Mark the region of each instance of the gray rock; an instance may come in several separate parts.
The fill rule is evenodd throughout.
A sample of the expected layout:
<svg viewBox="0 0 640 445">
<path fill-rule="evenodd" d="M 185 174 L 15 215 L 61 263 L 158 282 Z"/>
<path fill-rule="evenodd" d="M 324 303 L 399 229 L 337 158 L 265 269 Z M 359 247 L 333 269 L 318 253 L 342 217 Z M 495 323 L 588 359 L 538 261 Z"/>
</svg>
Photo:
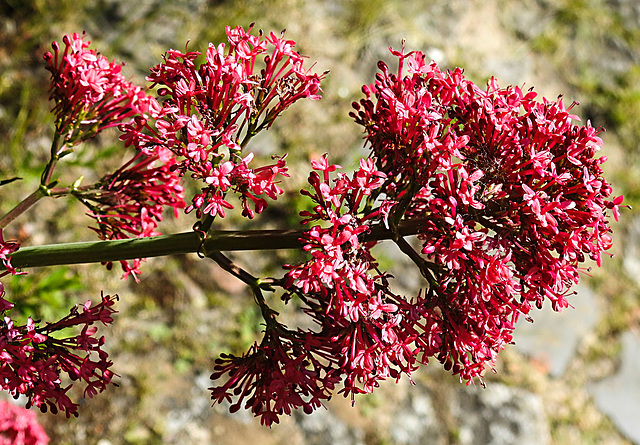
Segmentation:
<svg viewBox="0 0 640 445">
<path fill-rule="evenodd" d="M 308 416 L 300 411 L 296 411 L 294 415 L 299 426 L 305 438 L 304 443 L 307 445 L 364 445 L 365 434 L 363 430 L 359 428 L 349 426 L 335 416 L 329 411 L 320 407 Z"/>
<path fill-rule="evenodd" d="M 640 372 L 640 333 L 629 331 L 622 335 L 622 365 L 616 374 L 597 383 L 588 388 L 600 410 L 607 414 L 617 426 L 621 432 L 636 444 L 640 444 Z"/>
<path fill-rule="evenodd" d="M 552 310 L 547 301 L 542 310 L 535 310 L 530 313 L 535 323 L 528 322 L 523 318 L 519 319 L 515 329 L 514 340 L 516 348 L 523 353 L 547 365 L 551 376 L 558 377 L 563 374 L 566 368 L 573 357 L 581 339 L 586 335 L 592 332 L 600 316 L 596 297 L 589 288 L 582 286 L 576 286 L 577 294 L 568 299 L 573 308 L 569 307 L 559 313 Z"/>
<path fill-rule="evenodd" d="M 626 241 L 623 265 L 629 277 L 630 277 L 640 284 L 640 218 L 635 217 L 630 225 Z"/>
<path fill-rule="evenodd" d="M 640 28 L 640 4 L 635 0 L 609 0 L 608 2 L 610 6 L 617 14 L 623 25 L 626 29 L 632 30 Z"/>
<path fill-rule="evenodd" d="M 510 30 L 523 40 L 531 40 L 541 35 L 552 20 L 553 16 L 549 11 L 549 6 L 545 0 L 523 0 L 519 2 L 502 1 L 501 7 L 504 8 L 504 12 L 501 16 L 502 20 L 502 24 L 506 29 Z"/>
<path fill-rule="evenodd" d="M 403 405 L 396 410 L 391 423 L 389 434 L 394 444 L 399 445 L 408 445 L 437 444 L 442 443 L 444 438 L 430 397 L 426 390 L 420 390 L 420 386 L 412 389 L 411 390 Z"/>
<path fill-rule="evenodd" d="M 212 434 L 209 427 L 202 421 L 208 416 L 211 405 L 208 389 L 207 389 L 210 384 L 208 373 L 200 373 L 195 378 L 195 383 L 191 389 L 191 393 L 190 397 L 185 397 L 184 403 L 179 403 L 174 407 L 168 410 L 167 415 L 164 421 L 164 434 L 163 438 L 166 443 L 184 443 L 185 438 L 189 438 L 190 443 L 199 443 L 201 444 L 212 443 Z"/>
<path fill-rule="evenodd" d="M 498 383 L 491 383 L 484 389 L 477 387 L 462 388 L 452 402 L 452 413 L 458 421 L 458 437 L 460 445 L 475 444 L 500 445 L 522 444 L 535 445 L 542 445 L 550 443 L 550 436 L 541 398 L 534 394 L 521 389 L 513 388 Z"/>
</svg>

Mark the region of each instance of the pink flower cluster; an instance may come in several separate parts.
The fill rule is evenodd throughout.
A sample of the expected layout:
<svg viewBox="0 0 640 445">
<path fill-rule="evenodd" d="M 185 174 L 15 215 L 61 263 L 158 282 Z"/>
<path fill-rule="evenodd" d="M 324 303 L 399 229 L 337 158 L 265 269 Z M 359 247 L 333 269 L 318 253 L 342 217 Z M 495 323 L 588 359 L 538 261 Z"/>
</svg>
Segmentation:
<svg viewBox="0 0 640 445">
<path fill-rule="evenodd" d="M 283 286 L 301 299 L 307 307 L 305 311 L 321 328 L 319 335 L 324 341 L 308 342 L 325 355 L 334 357 L 334 374 L 343 377 L 344 396 L 372 392 L 379 382 L 389 377 L 398 377 L 401 372 L 411 374 L 415 361 L 413 348 L 409 347 L 415 339 L 415 329 L 407 325 L 406 320 L 410 315 L 404 311 L 409 307 L 389 289 L 389 276 L 378 269 L 378 265 L 370 250 L 376 242 L 360 242 L 359 235 L 369 232 L 372 222 L 387 219 L 388 203 L 382 202 L 378 208 L 370 209 L 368 198 L 386 182 L 387 176 L 375 168 L 375 159 L 361 159 L 359 168 L 351 178 L 340 172 L 332 182 L 329 173 L 341 167 L 327 163 L 326 154 L 319 162 L 312 161 L 313 168 L 322 171 L 322 177 L 313 171 L 308 179 L 314 192 L 301 191 L 315 202 L 314 210 L 301 212 L 305 224 L 314 221 L 325 222 L 326 228 L 316 225 L 306 232 L 302 240 L 305 249 L 313 258 L 299 265 L 284 265 L 288 271 Z"/>
<path fill-rule="evenodd" d="M 300 212 L 304 223 L 318 222 L 300 239 L 311 258 L 302 264 L 284 266 L 289 271 L 279 284 L 286 290 L 284 301 L 297 296 L 305 313 L 319 326 L 316 330 L 291 330 L 277 321 L 275 312 L 257 297 L 266 323 L 265 338 L 242 357 L 226 356 L 218 360 L 212 379 L 227 377 L 227 382 L 211 389 L 214 402 L 234 401 L 233 411 L 244 404 L 268 426 L 298 406 L 309 412 L 331 396 L 332 389 L 342 382 L 344 396 L 373 391 L 380 380 L 409 374 L 432 357 L 470 384 L 494 364 L 498 352 L 511 342 L 514 326 L 520 315 L 530 320 L 531 309 L 548 299 L 555 310 L 563 309 L 586 259 L 600 264 L 602 253 L 611 247 L 609 209 L 617 220 L 622 197 L 610 199 L 612 189 L 602 175 L 603 157 L 595 157 L 602 144 L 595 127 L 573 123 L 577 118 L 559 101 L 535 100 L 536 94 L 516 87 L 499 88 L 494 78 L 484 90 L 465 79 L 460 68 L 443 74 L 435 63 L 425 64 L 424 54 L 392 51 L 400 60 L 395 75 L 381 62 L 375 84 L 363 87 L 366 98 L 354 104 L 356 122 L 362 125 L 371 154 L 352 177 L 335 172 L 340 166 L 330 165 L 326 157 L 314 162 L 309 181 L 313 191 L 301 191 L 313 200 L 313 210 Z M 366 236 L 382 229 L 412 261 L 425 279 L 425 288 L 416 296 L 399 296 L 390 291 L 390 276 L 379 269 Z M 412 227 L 418 239 L 405 239 L 401 227 Z"/>
<path fill-rule="evenodd" d="M 326 155 L 313 162 L 309 179 L 312 210 L 300 212 L 304 223 L 312 226 L 300 239 L 310 259 L 298 265 L 285 265 L 286 277 L 263 282 L 246 273 L 239 275 L 251 286 L 265 321 L 265 337 L 242 356 L 222 355 L 211 378 L 227 380 L 211 389 L 214 403 L 230 402 L 232 412 L 244 406 L 268 426 L 298 407 L 309 413 L 331 397 L 338 384 L 346 397 L 370 392 L 388 377 L 397 379 L 433 358 L 469 384 L 494 365 L 498 352 L 511 342 L 516 321 L 548 300 L 555 310 L 562 310 L 588 259 L 600 265 L 602 254 L 611 247 L 610 214 L 617 220 L 623 197 L 614 197 L 602 171 L 600 128 L 575 123 L 578 119 L 561 101 L 536 100 L 536 93 L 512 86 L 500 88 L 492 77 L 484 89 L 465 79 L 461 69 L 445 72 L 419 52 L 392 51 L 399 61 L 396 73 L 381 61 L 375 83 L 362 87 L 365 96 L 350 115 L 364 128 L 366 144 L 372 153 L 352 176 L 339 172 L 340 166 L 329 163 Z M 71 146 L 117 124 L 126 146 L 135 146 L 138 155 L 94 187 L 75 187 L 71 192 L 89 208 L 101 239 L 154 236 L 165 206 L 211 220 L 234 206 L 228 200 L 229 191 L 239 196 L 243 215 L 252 218 L 283 192 L 278 183 L 288 175 L 286 156 L 273 158 L 272 164 L 252 167 L 253 153 L 242 153 L 253 136 L 270 126 L 283 110 L 301 98 L 319 99 L 321 75 L 310 72 L 284 35 L 254 33 L 249 29 L 226 27 L 228 44 L 210 45 L 205 53 L 169 50 L 147 78 L 158 91 L 155 99 L 123 78 L 120 67 L 89 48 L 82 35 L 65 36 L 63 53 L 56 42 L 45 58 L 52 75 L 51 97 L 55 102 L 57 132 L 64 145 Z M 25 326 L 16 327 L 8 316 L 0 326 L 0 378 L 4 389 L 29 396 L 29 404 L 74 414 L 77 406 L 66 395 L 59 376 L 62 371 L 86 382 L 88 396 L 104 389 L 112 375 L 93 322 L 110 323 L 113 299 L 105 296 L 101 304 L 76 309 L 62 321 L 39 329 L 30 318 Z M 380 269 L 372 251 L 374 232 L 390 239 L 413 261 L 426 283 L 417 296 L 399 296 L 390 289 L 391 276 Z M 290 329 L 279 321 L 261 293 L 282 286 L 285 302 L 295 297 L 316 326 L 314 330 Z M 187 206 L 179 180 L 185 174 L 200 182 L 200 190 Z M 10 256 L 19 246 L 3 241 L 0 231 L 0 259 L 11 274 Z M 83 326 L 80 336 L 59 340 L 49 334 L 69 326 Z M 140 260 L 121 262 L 126 274 L 137 275 Z M 0 297 L 0 310 L 7 311 L 13 305 Z"/>
<path fill-rule="evenodd" d="M 146 237 L 160 235 L 156 229 L 165 208 L 172 208 L 176 217 L 179 209 L 185 208 L 184 197 L 184 189 L 180 183 L 180 178 L 172 168 L 175 163 L 173 156 L 166 152 L 164 157 L 160 155 L 148 156 L 140 151 L 134 158 L 114 172 L 101 180 L 98 188 L 77 192 L 76 196 L 91 210 L 90 216 L 96 220 L 98 227 L 91 229 L 97 232 L 100 238 L 105 240 L 126 239 L 132 237 Z M 120 261 L 125 276 L 139 274 L 140 258 L 130 261 Z"/>
<path fill-rule="evenodd" d="M 0 401 L 0 445 L 47 445 L 49 442 L 49 438 L 46 433 L 37 421 L 35 413 L 29 410 L 14 405 L 4 401 Z"/>
<path fill-rule="evenodd" d="M 153 153 L 161 146 L 174 153 L 180 159 L 174 168 L 182 174 L 188 173 L 203 184 L 201 193 L 196 194 L 186 212 L 196 211 L 198 218 L 203 214 L 225 217 L 225 210 L 233 207 L 226 199 L 226 194 L 230 189 L 240 196 L 244 215 L 250 218 L 264 209 L 267 204 L 262 195 L 274 199 L 283 192 L 278 186 L 279 177 L 288 175 L 284 157 L 277 159 L 274 164 L 256 168 L 249 167 L 253 154 L 241 157 L 242 150 L 254 135 L 270 126 L 278 115 L 290 105 L 301 98 L 319 99 L 319 85 L 322 75 L 310 73 L 303 66 L 303 57 L 293 50 L 294 42 L 271 33 L 267 36 L 251 34 L 252 26 L 247 30 L 227 27 L 228 47 L 210 44 L 202 64 L 196 65 L 197 52 L 168 51 L 164 56 L 164 62 L 153 68 L 147 79 L 157 85 L 162 104 L 152 99 L 150 109 L 150 118 L 137 118 L 134 122 L 120 126 L 124 133 L 121 139 L 145 153 Z"/>
<path fill-rule="evenodd" d="M 64 373 L 72 381 L 82 380 L 85 384 L 84 397 L 90 397 L 106 389 L 114 374 L 110 369 L 112 363 L 103 349 L 104 337 L 94 338 L 98 328 L 93 323 L 100 322 L 106 325 L 112 323 L 113 306 L 117 297 L 103 296 L 101 302 L 93 305 L 88 301 L 80 308 L 74 307 L 67 316 L 57 322 L 40 327 L 29 317 L 25 325 L 17 326 L 5 313 L 14 305 L 4 299 L 4 289 L 0 287 L 0 307 L 5 317 L 0 323 L 0 387 L 16 397 L 21 394 L 28 398 L 27 408 L 37 406 L 43 412 L 50 411 L 55 414 L 61 409 L 68 416 L 77 414 L 78 404 L 73 402 L 67 394 L 72 385 L 63 387 L 61 374 Z M 80 333 L 65 338 L 60 334 L 68 328 L 80 328 Z"/>
<path fill-rule="evenodd" d="M 95 338 L 98 329 L 93 323 L 100 322 L 106 325 L 112 323 L 113 306 L 118 297 L 103 296 L 101 302 L 93 305 L 88 300 L 80 310 L 77 306 L 71 309 L 70 314 L 56 322 L 40 327 L 29 317 L 25 325 L 17 325 L 7 314 L 15 305 L 6 300 L 4 284 L 0 282 L 0 310 L 2 317 L 0 324 L 0 388 L 17 398 L 21 394 L 28 398 L 27 408 L 38 406 L 43 413 L 48 410 L 55 414 L 61 409 L 68 416 L 77 414 L 78 404 L 73 402 L 67 394 L 73 385 L 62 386 L 61 373 L 74 382 L 80 380 L 85 383 L 84 397 L 90 397 L 106 389 L 114 374 L 110 369 L 112 364 L 103 348 L 105 337 Z M 2 414 L 12 414 L 0 407 L 0 444 L 4 443 L 2 438 L 9 438 L 14 441 L 6 443 L 27 444 L 47 443 L 47 436 L 39 433 L 37 424 L 32 428 L 28 417 L 21 416 L 12 427 L 11 417 L 2 417 Z M 19 243 L 6 241 L 0 229 L 0 258 L 6 270 L 0 273 L 0 277 L 10 273 L 14 275 L 23 274 L 12 267 L 10 256 L 19 249 Z M 68 328 L 80 330 L 77 335 L 69 336 Z"/>
<path fill-rule="evenodd" d="M 125 79 L 121 72 L 122 66 L 110 61 L 94 50 L 88 49 L 90 42 L 84 41 L 85 35 L 74 34 L 63 37 L 64 49 L 61 53 L 59 42 L 52 42 L 54 53 L 47 52 L 44 56 L 48 69 L 52 74 L 50 90 L 51 94 L 50 99 L 56 102 L 52 112 L 56 115 L 56 132 L 61 136 L 64 144 L 75 145 L 94 136 L 103 129 L 116 125 L 145 111 L 148 106 L 148 98 L 143 90 Z"/>
<path fill-rule="evenodd" d="M 248 409 L 256 416 L 260 417 L 261 424 L 268 426 L 279 422 L 279 415 L 290 415 L 294 409 L 302 408 L 308 414 L 331 398 L 334 389 L 340 378 L 331 366 L 325 364 L 326 359 L 335 360 L 330 356 L 324 356 L 323 351 L 313 348 L 317 343 L 314 336 L 290 330 L 273 320 L 267 327 L 264 338 L 259 345 L 255 344 L 248 352 L 241 357 L 223 354 L 216 361 L 212 380 L 216 380 L 224 376 L 228 376 L 225 383 L 211 389 L 214 403 L 233 402 L 229 409 L 233 413 L 241 408 Z M 305 338 L 311 341 L 305 343 Z"/>
</svg>

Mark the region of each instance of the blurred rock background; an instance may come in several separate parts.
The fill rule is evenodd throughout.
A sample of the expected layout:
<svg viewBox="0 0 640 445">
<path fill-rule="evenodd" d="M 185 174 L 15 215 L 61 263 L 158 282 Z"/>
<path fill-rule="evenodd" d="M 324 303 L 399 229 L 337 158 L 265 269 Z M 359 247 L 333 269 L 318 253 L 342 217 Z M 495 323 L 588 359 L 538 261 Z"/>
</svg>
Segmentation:
<svg viewBox="0 0 640 445">
<path fill-rule="evenodd" d="M 149 260 L 144 266 L 140 284 L 121 280 L 98 265 L 36 270 L 7 284 L 9 298 L 46 319 L 63 316 L 71 305 L 99 296 L 100 291 L 120 294 L 119 314 L 113 327 L 104 331 L 120 385 L 82 404 L 78 420 L 44 414 L 39 418 L 55 444 L 290 444 L 640 444 L 640 218 L 625 209 L 620 223 L 614 225 L 614 256 L 583 278 L 570 308 L 559 315 L 547 308 L 534 314 L 535 324 L 523 323 L 516 332 L 516 345 L 500 353 L 496 375 L 487 375 L 488 389 L 464 386 L 434 363 L 415 375 L 415 387 L 405 379 L 384 385 L 372 395 L 358 398 L 355 407 L 339 396 L 311 416 L 297 415 L 268 430 L 243 411 L 230 416 L 224 407 L 211 407 L 207 389 L 214 360 L 221 351 L 243 352 L 260 333 L 259 316 L 244 285 L 195 255 Z M 617 195 L 625 194 L 625 202 L 639 208 L 640 170 L 638 142 L 640 135 L 640 4 L 635 0 L 431 0 L 237 0 L 86 0 L 1 0 L 0 5 L 0 177 L 22 176 L 23 180 L 0 188 L 0 211 L 5 212 L 37 186 L 41 167 L 46 161 L 53 129 L 47 100 L 48 76 L 41 58 L 51 42 L 68 33 L 86 30 L 95 47 L 109 58 L 126 62 L 126 74 L 142 84 L 145 74 L 168 48 L 204 50 L 209 42 L 223 42 L 225 26 L 256 24 L 266 31 L 287 29 L 287 36 L 298 42 L 298 50 L 316 62 L 317 71 L 330 70 L 321 101 L 296 104 L 250 147 L 261 156 L 290 152 L 291 176 L 285 210 L 268 213 L 263 223 L 272 228 L 294 225 L 297 202 L 294 194 L 305 182 L 309 157 L 329 152 L 332 160 L 349 168 L 366 152 L 362 147 L 360 130 L 348 117 L 351 102 L 360 98 L 360 85 L 372 82 L 378 59 L 391 61 L 388 46 L 423 50 L 444 68 L 464 66 L 467 77 L 481 85 L 494 74 L 501 85 L 523 84 L 552 99 L 564 94 L 565 103 L 581 102 L 576 114 L 606 128 L 604 154 L 610 157 L 605 167 Z M 8 235 L 25 245 L 93 239 L 83 209 L 65 200 L 46 200 L 8 229 Z M 80 149 L 59 173 L 70 183 L 81 174 L 89 177 L 93 170 L 80 167 L 93 154 L 99 154 L 94 166 L 112 165 L 124 157 L 113 132 Z M 232 257 L 257 274 L 277 273 L 281 263 L 295 259 L 294 252 L 236 254 Z M 398 291 L 417 293 L 420 281 L 392 248 L 382 245 L 381 256 L 397 277 Z M 192 219 L 165 223 L 164 232 L 190 229 Z M 228 227 L 247 224 L 230 218 Z"/>
</svg>

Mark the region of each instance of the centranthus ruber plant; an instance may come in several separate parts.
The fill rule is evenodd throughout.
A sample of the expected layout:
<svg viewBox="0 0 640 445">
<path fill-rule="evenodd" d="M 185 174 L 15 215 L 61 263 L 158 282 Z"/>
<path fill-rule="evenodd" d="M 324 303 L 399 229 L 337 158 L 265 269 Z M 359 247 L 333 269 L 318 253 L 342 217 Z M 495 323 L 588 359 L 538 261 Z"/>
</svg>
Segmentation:
<svg viewBox="0 0 640 445">
<path fill-rule="evenodd" d="M 43 170 L 40 187 L 0 220 L 3 229 L 43 197 L 70 196 L 85 205 L 101 242 L 24 247 L 0 237 L 0 255 L 6 274 L 21 274 L 26 267 L 93 262 L 120 263 L 126 276 L 137 277 L 144 257 L 197 252 L 248 285 L 264 319 L 264 337 L 241 356 L 224 354 L 215 361 L 211 391 L 213 403 L 229 402 L 231 411 L 247 408 L 267 426 L 298 408 L 310 413 L 337 392 L 349 397 L 373 391 L 383 379 L 409 377 L 420 365 L 436 360 L 466 383 L 483 382 L 483 372 L 494 365 L 498 352 L 511 342 L 516 322 L 548 299 L 555 310 L 564 309 L 587 259 L 600 265 L 602 254 L 612 246 L 610 215 L 618 220 L 622 197 L 612 197 L 612 188 L 603 176 L 600 131 L 588 122 L 583 125 L 562 100 L 537 100 L 536 93 L 513 86 L 501 88 L 493 77 L 484 88 L 466 80 L 461 69 L 444 72 L 420 52 L 392 51 L 399 63 L 392 69 L 380 61 L 375 83 L 363 87 L 364 98 L 353 106 L 352 118 L 363 128 L 368 155 L 351 174 L 325 156 L 310 161 L 309 188 L 301 191 L 310 205 L 300 213 L 303 229 L 232 231 L 216 230 L 216 222 L 235 210 L 229 195 L 237 194 L 241 215 L 254 220 L 281 195 L 288 172 L 285 153 L 274 155 L 270 164 L 256 166 L 248 142 L 299 99 L 320 99 L 322 74 L 314 73 L 284 34 L 256 32 L 251 28 L 226 28 L 228 43 L 209 46 L 205 52 L 169 50 L 147 76 L 150 86 L 144 89 L 123 78 L 120 66 L 91 49 L 84 35 L 68 35 L 44 57 L 52 77 L 51 98 L 56 119 L 50 160 Z M 88 397 L 103 390 L 115 377 L 96 324 L 110 325 L 116 298 L 102 295 L 100 303 L 85 302 L 60 321 L 40 325 L 31 319 L 18 327 L 7 314 L 13 306 L 2 293 L 0 308 L 6 316 L 0 326 L 2 387 L 14 395 L 26 394 L 29 405 L 77 416 L 78 405 L 66 395 L 74 381 L 84 381 Z M 118 127 L 128 160 L 113 172 L 99 172 L 96 184 L 60 186 L 53 173 L 60 160 L 107 127 Z M 301 248 L 308 256 L 301 264 L 284 264 L 282 276 L 261 278 L 233 263 L 222 251 Z M 424 278 L 422 290 L 413 295 L 399 295 L 392 289 L 393 276 L 380 268 L 372 247 L 382 241 L 396 244 Z M 167 208 L 177 216 L 182 212 L 198 217 L 192 232 L 160 236 L 158 228 Z M 295 303 L 315 324 L 313 329 L 286 326 L 274 309 L 275 299 Z M 184 181 L 196 181 L 197 193 L 185 196 Z M 78 333 L 64 338 L 54 332 L 76 326 Z"/>
</svg>

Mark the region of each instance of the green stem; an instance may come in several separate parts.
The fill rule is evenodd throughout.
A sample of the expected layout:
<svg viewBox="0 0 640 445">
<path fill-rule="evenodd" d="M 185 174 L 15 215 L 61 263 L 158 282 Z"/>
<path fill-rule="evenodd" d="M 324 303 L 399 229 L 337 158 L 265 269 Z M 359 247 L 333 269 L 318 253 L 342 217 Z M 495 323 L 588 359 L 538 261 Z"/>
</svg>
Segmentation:
<svg viewBox="0 0 640 445">
<path fill-rule="evenodd" d="M 19 216 L 26 211 L 42 198 L 46 196 L 62 195 L 68 193 L 68 189 L 54 189 L 53 187 L 58 181 L 51 182 L 53 171 L 57 163 L 61 156 L 59 152 L 60 132 L 56 129 L 54 139 L 51 148 L 51 157 L 44 169 L 41 176 L 41 184 L 39 188 L 21 202 L 8 213 L 0 219 L 0 229 L 4 228 Z"/>
<path fill-rule="evenodd" d="M 202 241 L 198 232 L 190 232 L 153 237 L 117 240 L 47 245 L 21 248 L 11 256 L 11 262 L 14 267 L 24 268 L 72 264 L 93 263 L 182 254 L 198 252 L 202 248 L 207 253 L 218 251 L 291 249 L 301 249 L 300 238 L 306 230 L 252 230 L 250 231 L 210 231 L 201 247 Z M 396 234 L 381 225 L 376 225 L 368 232 L 362 235 L 362 242 L 389 239 L 393 239 Z M 418 234 L 423 221 L 403 221 L 397 228 L 397 233 L 405 235 Z"/>
<path fill-rule="evenodd" d="M 432 274 L 431 268 L 438 266 L 433 266 L 422 258 L 404 238 L 403 236 L 399 235 L 394 240 L 396 244 L 400 249 L 404 253 L 414 262 L 419 269 L 422 275 L 431 285 L 436 286 L 437 284 Z"/>
<path fill-rule="evenodd" d="M 48 163 L 45 167 L 41 176 L 41 184 L 43 187 L 47 187 L 51 180 L 55 166 L 60 158 L 59 149 L 60 135 L 60 131 L 56 126 L 56 129 L 52 143 L 51 150 L 51 157 Z"/>
<path fill-rule="evenodd" d="M 24 213 L 39 201 L 42 197 L 58 197 L 70 194 L 75 190 L 90 190 L 90 188 L 94 186 L 88 186 L 76 188 L 64 187 L 59 187 L 49 188 L 41 185 L 41 186 L 0 219 L 0 229 L 7 227 L 10 223 L 23 213 Z"/>
<path fill-rule="evenodd" d="M 42 198 L 47 195 L 43 188 L 38 188 L 3 217 L 0 220 L 0 229 L 3 229 L 19 216 L 33 206 L 37 202 Z"/>
</svg>

